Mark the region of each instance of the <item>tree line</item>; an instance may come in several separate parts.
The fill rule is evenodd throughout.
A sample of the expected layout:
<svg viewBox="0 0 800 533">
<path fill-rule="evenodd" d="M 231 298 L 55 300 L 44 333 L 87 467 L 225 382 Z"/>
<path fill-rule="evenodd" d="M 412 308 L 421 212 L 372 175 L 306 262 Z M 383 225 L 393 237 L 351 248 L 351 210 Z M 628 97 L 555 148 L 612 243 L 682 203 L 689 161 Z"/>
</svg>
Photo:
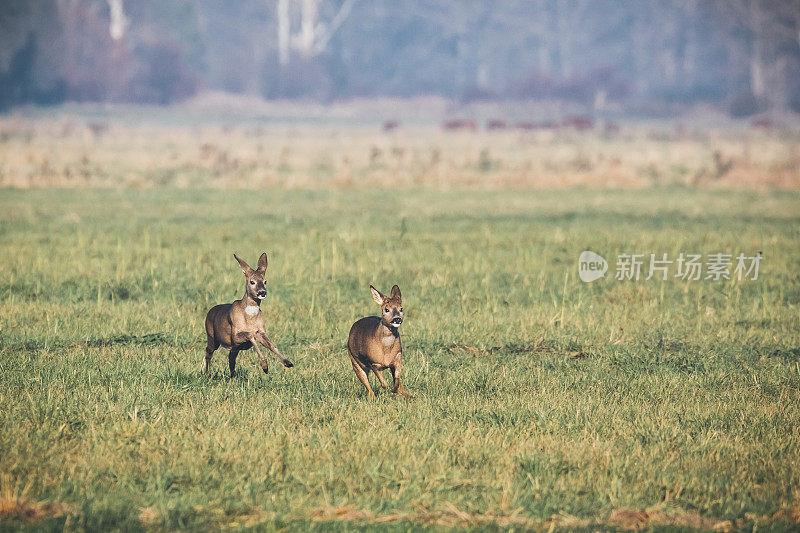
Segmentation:
<svg viewBox="0 0 800 533">
<path fill-rule="evenodd" d="M 705 102 L 723 106 L 733 115 L 744 116 L 768 110 L 800 112 L 800 0 L 506 0 L 498 3 L 475 0 L 236 0 L 204 0 L 193 2 L 146 0 L 6 0 L 0 4 L 0 109 L 28 103 L 49 104 L 65 101 L 123 102 L 169 104 L 209 89 L 269 98 L 302 98 L 323 101 L 356 97 L 438 95 L 462 101 L 505 99 L 543 99 L 568 100 L 599 108 L 610 106 L 678 105 Z"/>
</svg>

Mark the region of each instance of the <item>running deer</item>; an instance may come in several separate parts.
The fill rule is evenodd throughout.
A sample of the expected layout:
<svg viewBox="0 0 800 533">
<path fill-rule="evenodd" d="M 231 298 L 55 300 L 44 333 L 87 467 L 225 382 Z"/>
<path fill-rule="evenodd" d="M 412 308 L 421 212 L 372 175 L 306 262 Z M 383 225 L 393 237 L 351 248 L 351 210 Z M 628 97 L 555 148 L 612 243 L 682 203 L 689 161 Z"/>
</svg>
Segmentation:
<svg viewBox="0 0 800 533">
<path fill-rule="evenodd" d="M 409 398 L 414 398 L 401 383 L 401 368 L 402 348 L 398 329 L 403 321 L 403 312 L 401 292 L 397 285 L 393 286 L 389 298 L 370 285 L 373 300 L 381 307 L 381 316 L 373 316 L 362 318 L 354 323 L 350 330 L 347 346 L 353 368 L 358 378 L 367 390 L 370 398 L 374 398 L 375 394 L 369 384 L 368 375 L 370 371 L 374 372 L 383 389 L 387 389 L 388 385 L 380 372 L 387 368 L 391 369 L 393 380 L 392 392 L 402 394 Z"/>
<path fill-rule="evenodd" d="M 231 303 L 216 305 L 209 310 L 205 323 L 207 335 L 207 345 L 205 351 L 205 371 L 207 375 L 213 352 L 220 346 L 230 349 L 228 357 L 231 377 L 235 377 L 236 358 L 239 352 L 253 347 L 257 352 L 261 368 L 268 374 L 268 364 L 258 345 L 259 342 L 274 353 L 286 368 L 293 367 L 292 363 L 282 355 L 278 348 L 266 335 L 260 305 L 267 293 L 265 281 L 265 275 L 267 267 L 267 254 L 262 252 L 255 270 L 234 254 L 234 258 L 238 261 L 245 277 L 245 292 L 244 297 Z"/>
</svg>

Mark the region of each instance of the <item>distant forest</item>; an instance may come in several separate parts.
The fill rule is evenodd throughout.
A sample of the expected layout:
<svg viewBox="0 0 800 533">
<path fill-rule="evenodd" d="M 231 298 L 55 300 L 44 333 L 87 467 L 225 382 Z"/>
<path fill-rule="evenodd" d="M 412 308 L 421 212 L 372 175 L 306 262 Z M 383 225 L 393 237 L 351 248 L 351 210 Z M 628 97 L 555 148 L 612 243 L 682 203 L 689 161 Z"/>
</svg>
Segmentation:
<svg viewBox="0 0 800 533">
<path fill-rule="evenodd" d="M 645 103 L 662 106 L 711 103 L 738 117 L 766 111 L 800 111 L 800 0 L 506 0 L 228 0 L 3 0 L 0 4 L 0 110 L 28 103 L 46 105 L 69 101 L 170 104 L 203 91 L 222 91 L 274 99 L 308 99 L 325 102 L 356 97 L 439 95 L 459 101 L 514 99 L 565 100 L 599 108 L 614 106 L 621 109 Z"/>
</svg>

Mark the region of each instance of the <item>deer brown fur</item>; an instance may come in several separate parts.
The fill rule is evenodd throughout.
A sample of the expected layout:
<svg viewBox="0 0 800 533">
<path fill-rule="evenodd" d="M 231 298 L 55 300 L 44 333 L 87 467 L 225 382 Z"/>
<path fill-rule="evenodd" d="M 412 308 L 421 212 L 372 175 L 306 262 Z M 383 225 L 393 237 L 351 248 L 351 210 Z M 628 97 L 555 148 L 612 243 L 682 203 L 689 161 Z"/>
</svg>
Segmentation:
<svg viewBox="0 0 800 533">
<path fill-rule="evenodd" d="M 228 358 L 231 377 L 235 377 L 236 358 L 239 352 L 254 347 L 258 355 L 260 365 L 264 372 L 268 374 L 268 364 L 258 345 L 260 343 L 276 355 L 285 367 L 293 367 L 292 363 L 282 355 L 278 348 L 266 335 L 260 305 L 267 294 L 265 280 L 267 265 L 267 254 L 262 252 L 255 270 L 234 254 L 235 259 L 239 262 L 245 278 L 245 294 L 242 298 L 231 303 L 216 305 L 209 310 L 205 323 L 207 341 L 204 371 L 208 373 L 209 365 L 214 351 L 220 346 L 230 349 Z"/>
<path fill-rule="evenodd" d="M 368 375 L 370 371 L 374 372 L 383 389 L 387 390 L 388 386 L 380 371 L 390 368 L 393 378 L 392 392 L 402 394 L 407 397 L 414 398 L 402 385 L 401 374 L 402 347 L 398 329 L 403 321 L 403 312 L 401 292 L 397 285 L 393 286 L 389 298 L 370 285 L 372 296 L 375 302 L 381 306 L 381 315 L 362 318 L 355 322 L 351 328 L 348 339 L 347 346 L 353 368 L 358 378 L 367 390 L 370 398 L 374 398 L 375 394 L 369 384 Z"/>
</svg>

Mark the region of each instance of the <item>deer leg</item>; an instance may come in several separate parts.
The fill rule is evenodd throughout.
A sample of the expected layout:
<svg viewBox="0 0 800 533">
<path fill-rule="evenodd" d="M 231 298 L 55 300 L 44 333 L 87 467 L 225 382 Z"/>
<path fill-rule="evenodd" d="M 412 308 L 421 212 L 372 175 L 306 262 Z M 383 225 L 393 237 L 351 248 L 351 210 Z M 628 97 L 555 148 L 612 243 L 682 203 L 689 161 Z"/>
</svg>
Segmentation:
<svg viewBox="0 0 800 533">
<path fill-rule="evenodd" d="M 235 380 L 235 372 L 236 360 L 239 350 L 238 348 L 232 347 L 229 353 L 228 357 L 229 361 L 230 377 Z"/>
<path fill-rule="evenodd" d="M 380 383 L 381 387 L 384 389 L 388 389 L 388 385 L 380 370 L 377 370 L 379 369 L 373 367 L 373 371 L 377 378 Z"/>
<path fill-rule="evenodd" d="M 374 399 L 375 395 L 369 383 L 367 374 L 363 368 L 349 350 L 348 347 L 348 353 L 350 357 L 353 368 L 358 378 L 367 390 L 369 398 Z"/>
<path fill-rule="evenodd" d="M 399 361 L 393 366 L 389 368 L 391 369 L 393 380 L 393 384 L 392 393 L 399 393 L 408 398 L 413 398 L 414 396 L 408 392 L 402 384 L 401 379 L 401 365 Z"/>
<path fill-rule="evenodd" d="M 219 346 L 215 341 L 211 335 L 208 335 L 207 344 L 205 351 L 204 373 L 207 375 L 209 371 L 209 366 L 213 353 Z"/>
<path fill-rule="evenodd" d="M 262 369 L 265 373 L 268 373 L 268 363 L 257 343 L 255 337 L 251 337 L 250 342 L 257 353 L 259 360 L 260 365 Z"/>
<path fill-rule="evenodd" d="M 264 332 L 260 332 L 259 335 L 259 339 L 264 346 L 274 353 L 285 367 L 290 368 L 294 366 L 292 362 L 285 358 L 274 343 L 270 340 Z"/>
</svg>

